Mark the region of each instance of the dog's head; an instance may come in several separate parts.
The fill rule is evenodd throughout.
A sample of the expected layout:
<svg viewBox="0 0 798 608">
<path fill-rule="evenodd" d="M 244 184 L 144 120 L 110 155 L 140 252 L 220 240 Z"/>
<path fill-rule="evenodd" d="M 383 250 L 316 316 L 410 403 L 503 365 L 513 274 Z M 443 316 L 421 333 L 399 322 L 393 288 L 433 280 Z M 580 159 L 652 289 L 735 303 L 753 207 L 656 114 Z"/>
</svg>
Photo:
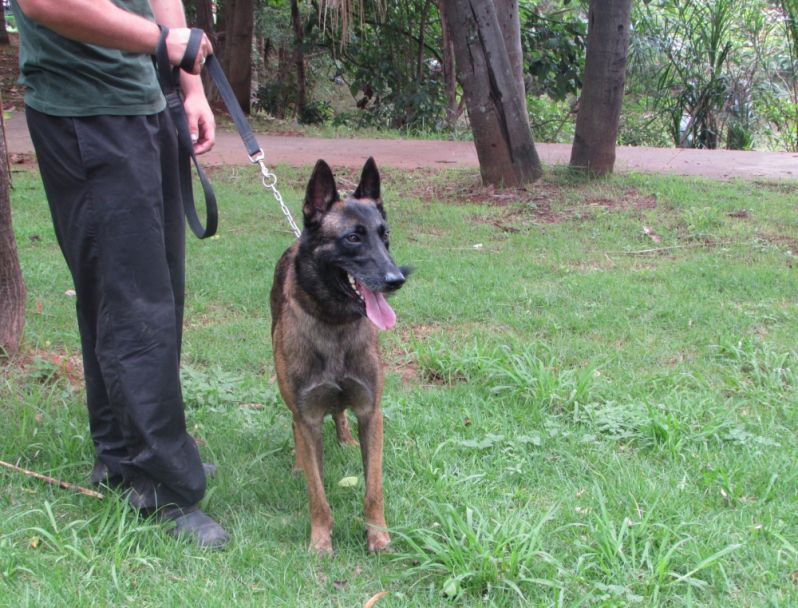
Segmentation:
<svg viewBox="0 0 798 608">
<path fill-rule="evenodd" d="M 351 196 L 341 199 L 330 167 L 322 160 L 318 161 L 310 178 L 303 207 L 304 227 L 300 243 L 301 258 L 311 261 L 314 280 L 320 288 L 322 283 L 325 297 L 333 298 L 337 307 L 366 316 L 381 330 L 390 329 L 396 323 L 396 316 L 383 295 L 394 292 L 404 284 L 408 270 L 397 267 L 389 252 L 389 230 L 381 197 L 379 172 L 373 158 L 369 158 L 363 168 L 359 184 Z"/>
</svg>

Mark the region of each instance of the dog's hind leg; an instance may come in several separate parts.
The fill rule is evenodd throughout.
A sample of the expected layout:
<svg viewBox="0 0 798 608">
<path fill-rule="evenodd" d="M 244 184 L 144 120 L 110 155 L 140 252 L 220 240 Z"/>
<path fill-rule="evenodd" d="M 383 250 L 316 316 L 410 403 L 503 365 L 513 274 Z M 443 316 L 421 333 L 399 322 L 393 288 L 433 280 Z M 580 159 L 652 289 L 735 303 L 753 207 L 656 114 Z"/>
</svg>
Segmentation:
<svg viewBox="0 0 798 608">
<path fill-rule="evenodd" d="M 358 441 L 353 438 L 349 425 L 348 419 L 345 411 L 343 410 L 333 414 L 338 442 L 343 446 L 357 446 L 359 445 Z"/>
<path fill-rule="evenodd" d="M 292 472 L 296 474 L 304 471 L 304 467 L 302 463 L 302 451 L 299 446 L 302 437 L 298 434 L 297 423 L 292 421 L 292 429 L 294 438 L 295 452 L 295 463 L 293 467 Z"/>
<path fill-rule="evenodd" d="M 384 503 L 382 481 L 383 423 L 381 411 L 378 404 L 372 409 L 358 415 L 358 431 L 364 468 L 365 486 L 364 512 L 366 525 L 368 548 L 370 552 L 379 552 L 387 549 L 390 543 L 390 537 L 384 515 Z"/>
<path fill-rule="evenodd" d="M 321 419 L 309 421 L 303 419 L 299 416 L 295 416 L 294 422 L 297 456 L 297 460 L 302 465 L 308 490 L 311 526 L 310 550 L 319 554 L 332 554 L 332 531 L 333 521 L 331 511 L 325 495 L 323 484 L 323 465 L 321 427 Z"/>
</svg>

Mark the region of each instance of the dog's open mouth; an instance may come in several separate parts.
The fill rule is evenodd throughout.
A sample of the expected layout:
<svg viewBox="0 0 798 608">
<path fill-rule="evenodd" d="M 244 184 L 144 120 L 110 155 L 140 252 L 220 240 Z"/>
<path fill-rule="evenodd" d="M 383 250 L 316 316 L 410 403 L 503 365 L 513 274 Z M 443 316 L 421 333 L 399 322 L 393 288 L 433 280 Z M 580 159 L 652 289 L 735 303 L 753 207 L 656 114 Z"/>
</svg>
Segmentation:
<svg viewBox="0 0 798 608">
<path fill-rule="evenodd" d="M 357 296 L 364 304 L 367 318 L 379 329 L 384 331 L 393 328 L 396 322 L 396 314 L 390 306 L 382 293 L 372 291 L 367 288 L 360 282 L 355 279 L 351 274 L 347 273 L 347 278 L 352 289 Z"/>
</svg>

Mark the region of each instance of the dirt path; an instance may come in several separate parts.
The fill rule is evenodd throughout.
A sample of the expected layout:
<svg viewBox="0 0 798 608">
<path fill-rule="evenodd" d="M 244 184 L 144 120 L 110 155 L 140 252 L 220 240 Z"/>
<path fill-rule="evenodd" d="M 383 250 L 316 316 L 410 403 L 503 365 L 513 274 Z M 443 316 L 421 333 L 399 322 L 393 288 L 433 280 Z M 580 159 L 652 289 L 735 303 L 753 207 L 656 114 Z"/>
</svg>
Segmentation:
<svg viewBox="0 0 798 608">
<path fill-rule="evenodd" d="M 358 139 L 328 139 L 294 136 L 259 135 L 258 140 L 265 152 L 267 165 L 309 166 L 321 157 L 333 166 L 359 168 L 368 156 L 373 156 L 380 166 L 413 169 L 417 168 L 478 167 L 476 152 L 472 142 L 416 140 Z M 798 153 L 751 152 L 718 150 L 667 149 L 640 147 L 617 147 L 616 171 L 696 176 L 718 179 L 798 179 Z M 247 165 L 248 161 L 242 143 L 235 132 L 219 132 L 214 150 L 203 156 L 203 165 Z M 6 134 L 9 153 L 22 160 L 30 159 L 33 152 L 23 112 L 17 108 L 6 121 Z M 560 165 L 569 163 L 570 144 L 536 144 L 543 163 L 547 165 Z"/>
</svg>

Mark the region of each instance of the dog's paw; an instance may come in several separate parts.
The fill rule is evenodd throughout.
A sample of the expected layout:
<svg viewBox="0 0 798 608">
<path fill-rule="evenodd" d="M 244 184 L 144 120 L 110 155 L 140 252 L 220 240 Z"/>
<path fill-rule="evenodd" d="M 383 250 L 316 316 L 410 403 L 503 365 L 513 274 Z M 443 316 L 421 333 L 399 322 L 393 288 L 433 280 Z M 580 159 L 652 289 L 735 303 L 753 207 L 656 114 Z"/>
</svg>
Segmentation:
<svg viewBox="0 0 798 608">
<path fill-rule="evenodd" d="M 311 535 L 311 539 L 309 547 L 310 552 L 320 556 L 333 556 L 333 548 L 331 535 L 330 531 L 322 530 L 319 531 L 312 531 Z"/>
<path fill-rule="evenodd" d="M 390 536 L 386 530 L 367 529 L 367 535 L 368 549 L 370 553 L 381 553 L 390 551 L 391 547 L 390 545 L 391 541 Z"/>
</svg>

